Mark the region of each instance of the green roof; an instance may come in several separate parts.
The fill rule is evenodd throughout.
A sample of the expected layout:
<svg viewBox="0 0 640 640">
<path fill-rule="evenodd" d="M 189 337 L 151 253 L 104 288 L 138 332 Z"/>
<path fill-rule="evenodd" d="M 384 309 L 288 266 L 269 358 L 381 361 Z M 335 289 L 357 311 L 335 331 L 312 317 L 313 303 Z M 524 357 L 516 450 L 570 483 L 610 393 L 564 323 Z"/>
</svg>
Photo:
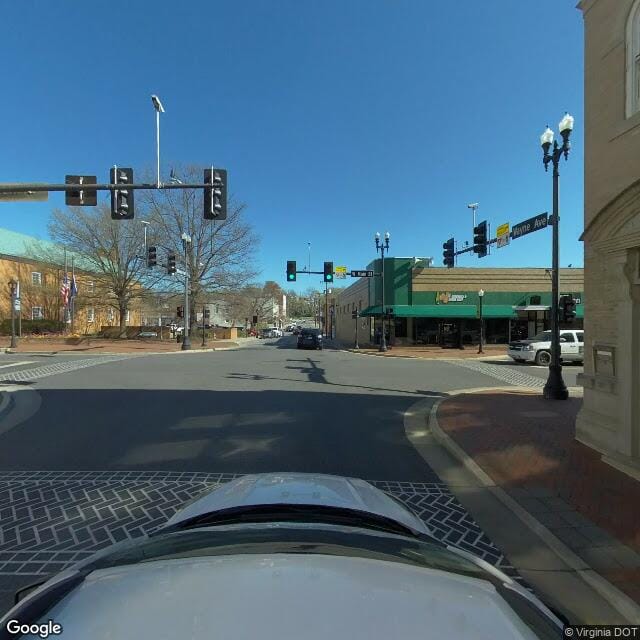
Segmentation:
<svg viewBox="0 0 640 640">
<path fill-rule="evenodd" d="M 54 264 L 63 264 L 64 247 L 48 240 L 44 240 L 31 236 L 0 227 L 0 255 L 29 259 Z M 83 258 L 68 251 L 67 256 L 69 267 L 73 255 L 76 267 L 88 271 L 94 271 Z"/>
<path fill-rule="evenodd" d="M 478 318 L 479 308 L 475 305 L 439 304 L 437 305 L 385 305 L 385 309 L 392 308 L 396 317 L 465 318 Z M 491 305 L 483 304 L 483 318 L 517 318 L 518 314 L 512 305 Z M 360 316 L 379 316 L 382 308 L 378 305 L 365 308 L 360 312 Z M 578 318 L 584 318 L 584 305 L 576 305 L 576 314 Z"/>
</svg>

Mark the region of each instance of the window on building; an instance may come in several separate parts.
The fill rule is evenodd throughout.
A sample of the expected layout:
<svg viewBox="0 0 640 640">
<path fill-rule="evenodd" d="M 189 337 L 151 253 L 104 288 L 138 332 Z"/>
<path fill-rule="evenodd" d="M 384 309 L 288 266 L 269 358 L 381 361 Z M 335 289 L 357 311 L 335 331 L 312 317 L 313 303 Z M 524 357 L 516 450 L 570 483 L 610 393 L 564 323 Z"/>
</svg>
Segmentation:
<svg viewBox="0 0 640 640">
<path fill-rule="evenodd" d="M 107 312 L 107 316 L 108 322 L 113 322 L 115 317 L 115 313 L 113 308 L 109 308 Z"/>
<path fill-rule="evenodd" d="M 43 312 L 42 307 L 36 306 L 38 307 L 32 307 L 32 308 L 31 312 L 32 320 L 36 320 L 43 319 Z"/>
<path fill-rule="evenodd" d="M 630 13 L 627 28 L 627 44 L 626 48 L 627 52 L 627 118 L 640 111 L 640 0 L 636 0 Z"/>
<path fill-rule="evenodd" d="M 31 275 L 32 275 L 32 284 L 35 285 L 41 285 L 42 283 L 42 276 L 41 272 L 37 272 L 33 271 Z"/>
<path fill-rule="evenodd" d="M 125 315 L 125 322 L 128 323 L 130 322 L 130 310 L 127 309 Z"/>
<path fill-rule="evenodd" d="M 89 307 L 88 309 L 87 307 L 87 322 L 89 323 L 93 323 L 95 319 L 95 311 L 93 307 Z"/>
<path fill-rule="evenodd" d="M 90 294 L 94 293 L 95 289 L 95 286 L 94 281 L 90 281 L 87 281 L 86 285 L 87 289 L 87 293 L 91 293 Z"/>
</svg>

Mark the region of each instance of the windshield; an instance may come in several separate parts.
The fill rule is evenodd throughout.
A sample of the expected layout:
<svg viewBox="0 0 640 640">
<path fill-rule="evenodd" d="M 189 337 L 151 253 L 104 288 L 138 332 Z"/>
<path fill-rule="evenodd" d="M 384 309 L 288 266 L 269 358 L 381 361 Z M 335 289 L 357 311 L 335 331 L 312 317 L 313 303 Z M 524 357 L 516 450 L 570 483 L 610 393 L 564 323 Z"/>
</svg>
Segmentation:
<svg viewBox="0 0 640 640">
<path fill-rule="evenodd" d="M 414 529 L 478 557 L 581 622 L 617 619 L 615 611 L 640 599 L 640 523 L 635 520 L 640 456 L 638 326 L 640 167 L 640 0 L 436 2 L 250 0 L 246 2 L 59 2 L 6 2 L 0 22 L 5 93 L 0 101 L 0 345 L 0 610 L 9 611 L 16 588 L 58 573 L 117 544 L 150 535 L 186 513 L 199 526 L 266 523 L 232 511 L 278 504 L 317 511 L 304 524 L 326 525 L 319 512 L 331 510 L 373 533 Z M 556 537 L 579 559 L 581 587 L 548 577 L 560 549 Z M 613 587 L 593 590 L 587 582 L 594 575 Z M 614 587 L 625 594 L 616 605 L 604 602 Z M 277 514 L 290 525 L 300 513 Z"/>
</svg>

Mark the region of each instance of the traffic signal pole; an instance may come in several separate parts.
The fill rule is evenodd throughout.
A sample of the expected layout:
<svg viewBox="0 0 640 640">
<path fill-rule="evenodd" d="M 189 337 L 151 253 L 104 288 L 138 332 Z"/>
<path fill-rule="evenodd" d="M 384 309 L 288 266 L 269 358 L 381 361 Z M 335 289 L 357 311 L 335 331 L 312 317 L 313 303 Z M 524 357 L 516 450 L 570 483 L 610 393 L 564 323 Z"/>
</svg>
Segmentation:
<svg viewBox="0 0 640 640">
<path fill-rule="evenodd" d="M 181 350 L 190 350 L 191 346 L 189 334 L 190 326 L 189 292 L 189 274 L 188 251 L 188 242 L 185 237 L 183 237 L 184 257 L 184 266 L 185 270 L 184 283 L 184 297 L 185 301 L 184 318 L 184 325 L 183 340 Z"/>
</svg>

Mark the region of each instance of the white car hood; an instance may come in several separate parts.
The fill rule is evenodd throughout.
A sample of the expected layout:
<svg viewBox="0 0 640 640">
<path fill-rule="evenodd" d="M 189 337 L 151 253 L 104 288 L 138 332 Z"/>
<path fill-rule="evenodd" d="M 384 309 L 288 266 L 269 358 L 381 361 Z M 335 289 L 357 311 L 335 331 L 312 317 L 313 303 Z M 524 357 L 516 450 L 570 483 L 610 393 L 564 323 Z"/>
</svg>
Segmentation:
<svg viewBox="0 0 640 640">
<path fill-rule="evenodd" d="M 293 473 L 270 473 L 244 476 L 224 484 L 193 501 L 177 513 L 168 521 L 167 526 L 171 526 L 197 516 L 235 507 L 273 504 L 318 505 L 359 510 L 392 519 L 418 533 L 431 534 L 430 530 L 419 518 L 393 499 L 367 482 L 359 479 L 319 474 Z"/>
<path fill-rule="evenodd" d="M 64 640 L 167 639 L 259 638 L 263 640 L 343 640 L 472 638 L 476 640 L 532 639 L 536 636 L 514 613 L 489 582 L 460 575 L 393 562 L 361 558 L 295 554 L 257 554 L 176 559 L 103 569 L 90 574 L 81 585 L 45 614 L 43 621 L 49 618 L 62 625 Z"/>
</svg>

